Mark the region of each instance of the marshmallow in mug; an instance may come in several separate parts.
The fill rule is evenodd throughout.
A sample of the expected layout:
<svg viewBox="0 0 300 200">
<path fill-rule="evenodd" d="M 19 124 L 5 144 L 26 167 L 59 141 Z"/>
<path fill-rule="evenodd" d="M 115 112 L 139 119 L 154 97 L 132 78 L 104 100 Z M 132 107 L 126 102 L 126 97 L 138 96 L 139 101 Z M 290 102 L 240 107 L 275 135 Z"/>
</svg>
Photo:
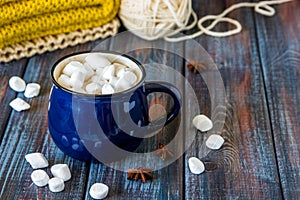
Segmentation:
<svg viewBox="0 0 300 200">
<path fill-rule="evenodd" d="M 97 53 L 89 53 L 84 59 L 80 58 L 73 57 L 64 67 L 57 78 L 57 82 L 64 87 L 76 92 L 90 94 L 111 94 L 129 89 L 136 84 L 139 80 L 139 72 L 137 70 L 119 62 L 119 60 L 110 61 L 108 57 Z"/>
</svg>

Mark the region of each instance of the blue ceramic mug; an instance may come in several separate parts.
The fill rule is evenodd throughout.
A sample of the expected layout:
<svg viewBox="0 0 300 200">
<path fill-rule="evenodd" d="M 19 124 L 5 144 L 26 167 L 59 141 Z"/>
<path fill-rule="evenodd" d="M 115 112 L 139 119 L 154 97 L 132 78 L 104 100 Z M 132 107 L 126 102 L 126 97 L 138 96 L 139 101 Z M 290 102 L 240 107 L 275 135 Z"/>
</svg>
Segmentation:
<svg viewBox="0 0 300 200">
<path fill-rule="evenodd" d="M 111 155 L 107 151 L 113 144 L 116 148 L 124 150 L 123 152 L 132 152 L 140 145 L 146 134 L 154 131 L 158 128 L 149 121 L 149 107 L 147 99 L 148 95 L 155 92 L 161 92 L 169 94 L 173 100 L 173 106 L 171 110 L 167 115 L 164 125 L 173 121 L 180 112 L 181 102 L 181 95 L 178 89 L 174 86 L 166 82 L 161 82 L 153 81 L 145 82 L 146 73 L 144 68 L 138 61 L 131 57 L 114 52 L 101 51 L 103 52 L 82 52 L 66 56 L 57 61 L 52 68 L 51 75 L 53 83 L 50 94 L 48 112 L 48 125 L 50 133 L 55 143 L 61 151 L 74 158 L 81 160 L 88 160 L 97 155 L 101 154 L 100 158 L 106 161 L 114 161 L 118 158 L 122 158 L 123 155 Z M 86 56 L 91 53 L 100 54 L 112 62 L 117 62 L 132 68 L 137 72 L 138 80 L 136 84 L 127 90 L 108 95 L 95 95 L 78 93 L 62 86 L 57 81 L 62 70 L 67 63 L 73 60 L 83 61 Z M 102 158 L 102 153 L 106 155 Z"/>
</svg>

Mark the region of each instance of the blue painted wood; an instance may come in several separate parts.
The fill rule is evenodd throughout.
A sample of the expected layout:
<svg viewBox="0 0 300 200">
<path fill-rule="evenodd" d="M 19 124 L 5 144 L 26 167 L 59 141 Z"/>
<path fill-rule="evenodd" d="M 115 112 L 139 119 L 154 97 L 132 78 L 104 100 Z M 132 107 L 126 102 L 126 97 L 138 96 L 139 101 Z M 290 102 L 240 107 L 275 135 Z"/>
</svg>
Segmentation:
<svg viewBox="0 0 300 200">
<path fill-rule="evenodd" d="M 3 137 L 0 148 L 1 156 L 0 160 L 3 164 L 0 171 L 1 189 L 1 199 L 81 199 L 84 194 L 85 184 L 87 177 L 87 172 L 89 164 L 76 160 L 64 155 L 55 145 L 52 140 L 48 131 L 47 122 L 48 98 L 51 85 L 50 72 L 51 67 L 54 63 L 59 58 L 64 54 L 68 54 L 74 51 L 75 47 L 63 50 L 36 56 L 30 59 L 28 63 L 23 77 L 26 82 L 38 82 L 41 86 L 41 92 L 38 97 L 27 100 L 21 92 L 18 96 L 28 101 L 31 105 L 31 109 L 27 111 L 19 113 L 15 111 L 12 112 Z M 48 187 L 39 188 L 32 183 L 30 176 L 33 170 L 24 158 L 25 155 L 33 152 L 42 152 L 49 161 L 50 166 L 45 169 L 51 178 L 50 168 L 53 164 L 62 163 L 68 164 L 72 173 L 72 179 L 65 183 L 65 192 L 55 194 L 50 191 Z M 12 192 L 11 188 L 15 190 Z"/>
<path fill-rule="evenodd" d="M 213 162 L 206 165 L 209 167 L 216 167 L 211 164 L 217 164 L 217 169 L 210 171 L 206 171 L 200 175 L 194 175 L 187 168 L 185 169 L 186 199 L 281 199 L 282 197 L 280 181 L 276 164 L 276 159 L 274 149 L 273 139 L 265 94 L 264 83 L 260 66 L 259 48 L 256 42 L 255 24 L 253 18 L 253 12 L 249 9 L 241 9 L 231 13 L 230 16 L 240 21 L 243 26 L 243 31 L 237 35 L 226 38 L 215 38 L 207 36 L 202 36 L 196 39 L 209 53 L 215 61 L 219 68 L 223 79 L 229 103 L 231 103 L 233 108 L 233 113 L 226 122 L 227 128 L 225 127 L 221 135 L 230 133 L 225 145 L 220 151 L 209 151 L 205 146 L 205 141 L 209 133 L 203 135 L 199 133 L 195 142 L 187 153 L 185 158 L 186 164 L 189 157 L 196 156 Z M 213 99 L 210 99 L 207 87 L 200 75 L 195 75 L 190 72 L 186 72 L 187 76 L 199 97 L 199 103 L 203 113 L 212 116 L 212 110 L 208 106 Z M 232 5 L 235 1 L 218 2 L 210 1 L 204 1 L 202 6 L 198 4 L 197 14 L 200 15 L 216 12 Z M 220 24 L 215 30 L 226 30 L 231 27 L 226 24 Z M 193 54 L 193 50 L 186 48 L 186 54 Z"/>
<path fill-rule="evenodd" d="M 8 119 L 11 112 L 11 108 L 7 105 L 16 97 L 17 93 L 10 88 L 8 84 L 9 79 L 13 76 L 17 76 L 22 77 L 26 66 L 26 59 L 23 59 L 18 61 L 13 61 L 9 63 L 0 63 L 0 110 L 2 114 L 0 116 L 0 141 L 3 136 Z"/>
<path fill-rule="evenodd" d="M 96 182 L 104 182 L 111 188 L 107 199 L 283 199 L 299 199 L 299 108 L 298 102 L 299 76 L 299 26 L 297 20 L 300 16 L 298 11 L 299 1 L 294 2 L 278 6 L 278 15 L 268 18 L 257 15 L 250 9 L 244 9 L 233 12 L 230 16 L 240 20 L 244 28 L 240 34 L 227 38 L 217 38 L 202 36 L 196 39 L 209 53 L 220 69 L 229 101 L 232 105 L 231 117 L 227 119 L 223 133 L 227 138 L 226 146 L 221 151 L 211 152 L 206 157 L 206 167 L 211 170 L 199 175 L 191 174 L 186 163 L 190 156 L 204 157 L 208 151 L 203 146 L 206 136 L 195 132 L 196 139 L 183 157 L 167 167 L 154 172 L 154 180 L 144 183 L 126 180 L 126 173 L 114 169 L 98 162 L 84 162 L 73 159 L 63 154 L 54 144 L 47 128 L 47 104 L 51 83 L 49 74 L 50 66 L 59 58 L 74 51 L 91 50 L 102 40 L 95 41 L 86 44 L 36 56 L 28 60 L 15 61 L 7 64 L 0 64 L 0 140 L 0 199 L 91 199 L 88 193 L 90 186 Z M 51 165 L 58 163 L 69 163 L 73 178 L 65 183 L 66 189 L 60 193 L 51 193 L 47 187 L 38 188 L 30 181 L 31 168 L 24 158 L 26 154 L 37 151 L 44 153 Z M 150 48 L 142 50 L 135 49 L 129 53 L 143 63 L 158 61 L 168 65 L 185 75 L 193 87 L 199 102 L 201 112 L 211 116 L 211 97 L 206 85 L 200 75 L 196 75 L 187 70 L 185 60 L 173 56 Z M 12 111 L 8 104 L 16 95 L 24 99 L 23 94 L 16 94 L 7 87 L 8 80 L 11 75 L 19 75 L 29 82 L 39 82 L 42 86 L 41 96 L 28 100 L 32 105 L 31 110 L 19 113 Z M 218 13 L 237 1 L 204 1 L 193 1 L 193 6 L 199 16 Z M 133 37 L 122 41 L 114 41 L 103 48 L 112 49 L 116 44 L 134 48 L 139 45 Z M 161 95 L 154 95 L 149 99 L 152 104 L 159 103 L 166 107 L 170 104 L 168 97 Z M 175 131 L 174 124 L 163 129 L 161 138 Z M 234 161 L 230 168 L 221 165 L 231 157 Z M 192 117 L 185 112 L 185 126 L 191 123 Z M 227 24 L 221 24 L 215 29 L 224 30 L 229 28 Z M 158 141 L 150 141 L 144 145 L 150 148 Z M 186 54 L 193 55 L 193 49 L 186 47 Z M 157 73 L 171 80 L 175 79 L 158 71 Z M 182 144 L 178 144 L 178 150 L 183 149 Z M 50 167 L 45 170 L 50 176 Z"/>
<path fill-rule="evenodd" d="M 184 177 L 182 172 L 183 166 L 183 159 L 181 158 L 167 167 L 153 172 L 154 176 L 154 180 L 144 183 L 127 180 L 127 174 L 123 171 L 118 171 L 110 167 L 107 167 L 98 162 L 92 162 L 89 173 L 89 178 L 87 188 L 90 188 L 93 183 L 97 182 L 101 182 L 106 184 L 111 188 L 107 199 L 184 199 L 183 181 Z M 163 70 L 155 69 L 151 69 L 151 63 L 155 62 L 165 64 L 172 67 L 180 72 L 181 72 L 183 63 L 182 58 L 169 55 L 165 52 L 154 49 L 137 49 L 142 45 L 138 43 L 142 41 L 135 36 L 131 34 L 128 40 L 113 40 L 109 45 L 109 50 L 118 51 L 118 47 L 123 45 L 133 50 L 129 52 L 124 52 L 135 58 L 143 64 L 147 62 L 146 71 L 154 71 L 149 79 L 154 78 L 159 78 L 171 81 L 176 81 L 172 75 L 165 74 Z M 157 148 L 159 142 L 163 142 L 169 139 L 175 130 L 174 125 L 171 124 L 165 128 L 157 135 L 156 139 L 141 144 L 140 153 L 146 150 L 154 151 L 153 149 Z M 161 103 L 168 111 L 170 105 L 170 98 L 162 94 L 155 94 L 149 98 L 150 105 Z M 134 161 L 125 159 L 125 168 L 130 169 Z M 154 161 L 148 159 L 147 163 L 141 163 L 142 166 L 147 167 L 149 162 L 150 163 Z M 181 149 L 182 144 L 178 144 L 178 150 Z M 86 193 L 86 198 L 91 199 L 88 193 Z M 181 83 L 178 83 L 178 87 L 183 87 Z"/>
<path fill-rule="evenodd" d="M 300 83 L 299 79 L 300 71 L 300 27 L 298 21 L 300 17 L 299 9 L 300 5 L 300 1 L 294 1 L 289 3 L 276 7 L 277 15 L 271 18 L 264 18 L 258 15 L 255 15 L 256 28 L 257 32 L 257 41 L 260 51 L 261 64 L 264 81 L 266 86 L 267 102 L 269 106 L 271 129 L 273 132 L 274 144 L 276 151 L 276 156 L 283 194 L 284 199 L 300 199 L 300 145 L 300 107 L 299 103 L 300 97 Z"/>
</svg>

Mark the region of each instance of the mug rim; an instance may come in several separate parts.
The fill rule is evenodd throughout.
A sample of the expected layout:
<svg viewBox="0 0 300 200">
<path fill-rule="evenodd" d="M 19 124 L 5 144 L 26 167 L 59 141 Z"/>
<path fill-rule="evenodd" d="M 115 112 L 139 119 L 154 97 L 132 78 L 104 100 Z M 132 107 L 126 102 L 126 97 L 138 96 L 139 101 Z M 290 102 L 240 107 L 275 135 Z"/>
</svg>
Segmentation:
<svg viewBox="0 0 300 200">
<path fill-rule="evenodd" d="M 52 83 L 59 88 L 67 92 L 75 95 L 79 95 L 87 97 L 108 97 L 125 94 L 131 91 L 135 91 L 137 88 L 141 86 L 145 79 L 146 73 L 144 68 L 141 63 L 134 58 L 126 54 L 123 54 L 119 52 L 106 50 L 98 50 L 96 51 L 81 51 L 68 54 L 58 59 L 53 65 L 50 72 Z M 68 58 L 74 56 L 82 54 L 87 54 L 90 53 L 103 53 L 115 55 L 124 57 L 130 60 L 136 64 L 140 70 L 142 75 L 138 83 L 128 89 L 114 93 L 110 94 L 94 94 L 82 93 L 74 91 L 64 87 L 61 85 L 55 80 L 54 73 L 55 68 L 63 61 Z"/>
</svg>

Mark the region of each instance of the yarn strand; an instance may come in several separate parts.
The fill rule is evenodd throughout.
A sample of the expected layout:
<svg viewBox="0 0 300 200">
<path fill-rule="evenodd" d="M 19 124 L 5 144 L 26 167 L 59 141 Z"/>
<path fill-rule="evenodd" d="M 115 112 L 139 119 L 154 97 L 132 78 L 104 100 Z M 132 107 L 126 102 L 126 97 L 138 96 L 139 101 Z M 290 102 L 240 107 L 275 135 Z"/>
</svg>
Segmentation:
<svg viewBox="0 0 300 200">
<path fill-rule="evenodd" d="M 122 0 L 121 3 L 119 15 L 125 27 L 140 37 L 147 40 L 153 40 L 163 38 L 167 41 L 172 42 L 177 42 L 195 38 L 204 34 L 216 37 L 225 37 L 240 33 L 242 30 L 242 26 L 239 21 L 225 16 L 235 10 L 240 8 L 249 7 L 253 8 L 256 13 L 266 16 L 272 16 L 275 14 L 275 10 L 272 5 L 280 4 L 292 1 L 294 0 L 274 0 L 255 2 L 243 2 L 231 5 L 221 13 L 217 15 L 206 15 L 198 20 L 196 13 L 192 8 L 192 0 L 134 0 L 136 1 L 128 0 Z M 225 22 L 234 25 L 233 29 L 226 31 L 214 31 L 212 30 L 219 22 Z M 195 27 L 196 25 L 199 30 L 192 34 L 179 37 L 175 37 L 179 32 L 189 30 Z M 213 20 L 206 28 L 203 24 L 209 20 Z M 192 19 L 190 23 L 188 22 Z"/>
<path fill-rule="evenodd" d="M 255 12 L 265 16 L 272 16 L 275 14 L 275 10 L 271 5 L 281 4 L 284 3 L 289 2 L 294 0 L 273 0 L 269 1 L 263 1 L 255 3 L 249 2 L 238 3 L 231 6 L 223 11 L 221 14 L 217 15 L 208 15 L 201 18 L 199 20 L 197 24 L 199 31 L 193 34 L 180 37 L 173 37 L 175 38 L 169 37 L 174 35 L 176 34 L 168 34 L 170 35 L 164 37 L 165 40 L 171 42 L 177 42 L 195 38 L 203 34 L 204 34 L 216 37 L 225 37 L 233 35 L 241 32 L 242 30 L 242 26 L 239 21 L 236 20 L 231 18 L 225 17 L 228 14 L 234 10 L 244 7 L 254 7 Z M 214 31 L 210 31 L 220 22 L 227 22 L 233 24 L 236 28 L 228 31 L 220 32 Z M 213 21 L 209 26 L 205 27 L 203 25 L 204 21 L 205 22 L 209 20 L 213 20 Z"/>
</svg>

